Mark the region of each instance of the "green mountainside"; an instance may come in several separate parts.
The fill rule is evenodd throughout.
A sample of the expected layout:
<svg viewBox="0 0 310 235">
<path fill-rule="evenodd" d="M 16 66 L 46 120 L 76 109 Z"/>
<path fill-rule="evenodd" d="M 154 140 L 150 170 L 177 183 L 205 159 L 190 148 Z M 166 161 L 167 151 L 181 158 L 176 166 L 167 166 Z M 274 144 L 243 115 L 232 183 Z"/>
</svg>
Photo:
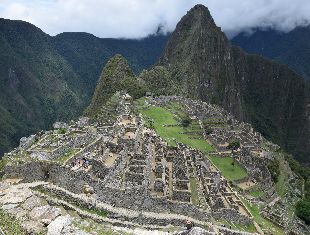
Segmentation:
<svg viewBox="0 0 310 235">
<path fill-rule="evenodd" d="M 118 91 L 124 91 L 128 92 L 132 95 L 140 91 L 139 87 L 142 87 L 137 80 L 133 72 L 129 66 L 126 59 L 120 55 L 116 55 L 110 59 L 104 68 L 98 82 L 96 87 L 95 92 L 90 105 L 87 109 L 85 113 L 88 116 L 93 118 L 97 115 L 100 110 L 111 97 Z M 145 94 L 145 90 L 143 88 L 140 93 L 135 96 L 140 97 Z"/>
<path fill-rule="evenodd" d="M 72 69 L 69 63 L 55 51 L 48 35 L 44 33 L 39 29 L 34 26 L 24 22 L 18 21 L 10 21 L 1 19 L 0 24 L 0 106 L 1 111 L 0 122 L 0 155 L 16 144 L 20 137 L 30 133 L 49 126 L 57 119 L 67 119 L 79 114 L 79 110 L 83 105 L 83 91 L 79 86 L 78 77 Z"/>
<path fill-rule="evenodd" d="M 149 68 L 157 61 L 161 54 L 168 39 L 169 35 L 152 35 L 146 38 L 140 39 L 110 39 L 106 38 L 102 39 L 87 33 L 62 33 L 53 38 L 54 45 L 58 53 L 64 57 L 70 64 L 78 75 L 82 78 L 84 87 L 87 91 L 89 101 L 93 94 L 98 78 L 104 66 L 108 60 L 116 54 L 121 54 L 127 59 L 130 66 L 137 75 L 142 69 Z"/>
<path fill-rule="evenodd" d="M 281 64 L 285 64 L 308 80 L 310 80 L 310 34 L 310 26 L 306 27 L 298 27 L 291 31 L 287 33 L 269 29 L 267 30 L 253 29 L 254 33 L 252 34 L 241 33 L 234 37 L 231 41 L 233 44 L 239 46 L 249 53 L 253 54 L 257 54 L 274 60 Z"/>
<path fill-rule="evenodd" d="M 135 72 L 139 71 L 152 65 L 158 59 L 168 37 L 160 35 L 138 40 L 112 39 L 101 39 L 87 33 L 64 33 L 54 37 L 49 36 L 36 27 L 26 22 L 0 19 L 0 108 L 1 112 L 0 119 L 0 155 L 16 146 L 20 138 L 42 129 L 48 129 L 57 120 L 67 121 L 78 116 L 90 101 L 99 76 L 102 69 L 109 58 L 118 53 L 122 53 L 129 61 Z"/>
</svg>

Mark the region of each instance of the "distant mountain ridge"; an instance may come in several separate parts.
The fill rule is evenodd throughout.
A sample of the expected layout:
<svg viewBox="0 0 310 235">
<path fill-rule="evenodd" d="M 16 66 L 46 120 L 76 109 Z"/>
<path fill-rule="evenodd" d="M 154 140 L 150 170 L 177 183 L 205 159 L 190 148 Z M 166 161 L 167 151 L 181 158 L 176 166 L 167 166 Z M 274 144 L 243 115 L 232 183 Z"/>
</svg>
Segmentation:
<svg viewBox="0 0 310 235">
<path fill-rule="evenodd" d="M 233 44 L 239 46 L 249 53 L 252 54 L 257 54 L 274 60 L 279 63 L 288 65 L 292 69 L 298 73 L 302 76 L 307 80 L 310 81 L 310 26 L 306 27 L 298 27 L 293 30 L 289 32 L 279 32 L 275 30 L 267 29 L 269 30 L 253 29 L 254 33 L 250 34 L 245 33 L 241 33 L 234 37 L 231 41 Z"/>
<path fill-rule="evenodd" d="M 101 39 L 86 33 L 65 33 L 52 37 L 33 25 L 26 22 L 0 19 L 0 148 L 0 157 L 6 151 L 17 145 L 21 136 L 26 136 L 41 129 L 48 129 L 57 120 L 67 121 L 78 116 L 89 103 L 101 71 L 107 60 L 119 52 L 127 58 L 136 73 L 148 67 L 157 61 L 167 39 L 170 35 L 156 35 L 143 39 L 137 40 L 115 39 Z"/>
</svg>

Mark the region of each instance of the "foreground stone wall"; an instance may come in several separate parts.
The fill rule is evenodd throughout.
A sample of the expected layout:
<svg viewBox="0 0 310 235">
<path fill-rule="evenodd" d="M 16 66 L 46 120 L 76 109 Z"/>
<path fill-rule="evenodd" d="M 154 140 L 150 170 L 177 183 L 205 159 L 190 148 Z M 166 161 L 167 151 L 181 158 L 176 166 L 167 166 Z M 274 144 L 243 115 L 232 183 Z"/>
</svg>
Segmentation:
<svg viewBox="0 0 310 235">
<path fill-rule="evenodd" d="M 7 166 L 5 170 L 5 177 L 10 178 L 23 178 L 23 182 L 44 181 L 48 181 L 73 193 L 78 194 L 83 194 L 84 185 L 87 184 L 93 188 L 98 197 L 98 200 L 115 206 L 116 207 L 121 207 L 139 211 L 162 212 L 169 212 L 189 216 L 204 221 L 210 220 L 211 214 L 195 207 L 189 203 L 181 203 L 168 200 L 165 198 L 152 198 L 147 191 L 143 189 L 130 189 L 122 190 L 105 187 L 101 181 L 96 181 L 88 174 L 82 171 L 71 171 L 69 167 L 62 166 L 55 163 L 41 162 L 34 162 L 16 166 Z"/>
<path fill-rule="evenodd" d="M 21 165 L 7 165 L 4 170 L 4 178 L 21 178 L 24 180 L 21 182 L 26 182 L 43 181 L 47 180 L 49 177 L 49 169 L 48 171 L 49 166 L 50 165 L 43 162 L 35 161 L 34 162 L 28 163 Z"/>
<path fill-rule="evenodd" d="M 122 190 L 115 188 L 107 187 L 101 179 L 94 180 L 91 175 L 83 171 L 73 171 L 67 166 L 62 166 L 53 162 L 43 162 L 35 161 L 35 162 L 19 165 L 6 166 L 5 171 L 5 177 L 10 178 L 23 178 L 23 182 L 44 181 L 48 181 L 73 193 L 78 194 L 84 194 L 84 185 L 86 184 L 93 188 L 98 197 L 98 200 L 120 208 L 126 208 L 138 211 L 148 211 L 157 213 L 162 212 L 169 212 L 189 216 L 202 221 L 208 221 L 211 217 L 211 212 L 207 212 L 200 209 L 189 203 L 176 202 L 169 200 L 165 197 L 152 197 L 147 190 L 143 188 L 129 189 Z M 234 210 L 228 209 L 222 209 L 212 213 L 212 217 L 216 219 L 226 219 L 243 225 L 247 225 L 251 223 L 250 218 L 242 215 Z M 101 174 L 105 174 L 104 169 Z"/>
</svg>

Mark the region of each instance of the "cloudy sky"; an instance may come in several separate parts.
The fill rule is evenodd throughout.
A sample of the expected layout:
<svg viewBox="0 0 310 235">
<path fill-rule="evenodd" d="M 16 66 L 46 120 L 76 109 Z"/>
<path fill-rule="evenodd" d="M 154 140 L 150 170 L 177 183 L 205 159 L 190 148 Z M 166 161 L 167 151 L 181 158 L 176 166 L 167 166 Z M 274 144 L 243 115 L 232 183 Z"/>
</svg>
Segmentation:
<svg viewBox="0 0 310 235">
<path fill-rule="evenodd" d="M 187 11 L 197 3 L 201 3 L 207 6 L 210 10 L 217 24 L 229 35 L 259 27 L 265 28 L 270 27 L 283 31 L 288 31 L 300 25 L 308 25 L 310 21 L 310 0 L 199 0 L 201 1 L 193 0 L 0 0 L 0 18 L 25 20 L 34 24 L 50 35 L 55 35 L 62 32 L 88 32 L 100 37 L 114 37 L 137 38 L 146 36 L 155 32 L 159 25 L 163 26 L 164 31 L 172 31 L 179 20 Z"/>
</svg>

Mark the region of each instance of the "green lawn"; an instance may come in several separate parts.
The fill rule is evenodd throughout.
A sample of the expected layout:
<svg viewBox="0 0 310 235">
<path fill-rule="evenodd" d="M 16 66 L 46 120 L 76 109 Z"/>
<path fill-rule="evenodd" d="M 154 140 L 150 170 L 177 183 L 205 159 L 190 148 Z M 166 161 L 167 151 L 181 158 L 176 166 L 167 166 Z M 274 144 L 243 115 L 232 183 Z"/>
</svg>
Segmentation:
<svg viewBox="0 0 310 235">
<path fill-rule="evenodd" d="M 148 125 L 152 126 L 155 130 L 168 144 L 175 147 L 177 142 L 182 143 L 206 153 L 212 151 L 213 147 L 205 140 L 203 138 L 200 128 L 196 122 L 190 124 L 187 128 L 183 128 L 176 119 L 178 119 L 171 112 L 164 108 L 151 106 L 146 108 L 141 108 L 140 111 L 145 118 L 149 123 Z"/>
<path fill-rule="evenodd" d="M 229 157 L 225 157 L 209 156 L 209 158 L 214 165 L 218 168 L 227 180 L 231 180 L 232 181 L 241 179 L 247 177 L 247 173 L 236 161 L 234 165 L 232 164 L 234 160 L 233 158 Z"/>
</svg>

